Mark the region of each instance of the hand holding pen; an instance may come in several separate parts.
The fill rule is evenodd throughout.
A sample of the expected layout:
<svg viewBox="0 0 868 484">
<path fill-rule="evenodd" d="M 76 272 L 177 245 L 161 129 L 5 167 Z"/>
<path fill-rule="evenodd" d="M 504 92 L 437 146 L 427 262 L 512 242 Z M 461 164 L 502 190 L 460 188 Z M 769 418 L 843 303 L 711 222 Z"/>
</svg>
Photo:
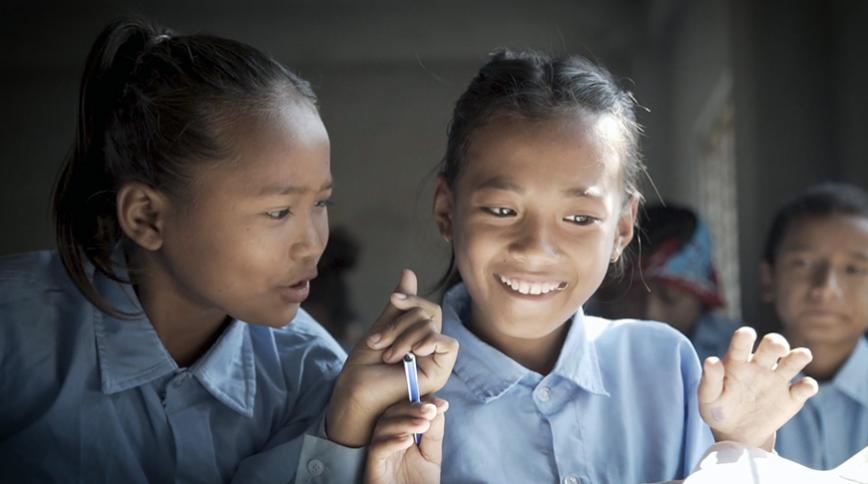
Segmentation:
<svg viewBox="0 0 868 484">
<path fill-rule="evenodd" d="M 339 377 L 327 412 L 326 426 L 329 439 L 347 446 L 362 446 L 370 443 L 371 433 L 378 418 L 395 402 L 406 401 L 407 390 L 406 375 L 399 363 L 407 353 L 413 352 L 418 370 L 417 382 L 420 395 L 431 394 L 444 386 L 451 372 L 457 357 L 458 345 L 456 340 L 440 333 L 442 319 L 440 306 L 416 295 L 417 285 L 415 273 L 405 270 L 383 313 L 373 324 L 368 338 L 357 345 L 349 356 Z"/>
<path fill-rule="evenodd" d="M 402 360 L 407 384 L 408 400 L 391 406 L 378 420 L 368 451 L 365 479 L 365 483 L 394 484 L 398 482 L 439 482 L 442 457 L 442 446 L 444 430 L 444 414 L 448 408 L 448 402 L 435 397 L 420 398 L 415 354 L 407 353 Z M 427 433 L 425 439 L 420 438 L 423 432 Z"/>
</svg>

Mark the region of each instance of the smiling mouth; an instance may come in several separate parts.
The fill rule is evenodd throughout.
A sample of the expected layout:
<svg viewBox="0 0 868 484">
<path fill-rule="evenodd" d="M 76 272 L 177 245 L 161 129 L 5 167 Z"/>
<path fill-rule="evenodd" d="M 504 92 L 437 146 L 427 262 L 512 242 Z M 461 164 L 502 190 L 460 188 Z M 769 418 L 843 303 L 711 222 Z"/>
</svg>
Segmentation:
<svg viewBox="0 0 868 484">
<path fill-rule="evenodd" d="M 506 287 L 512 291 L 522 295 L 537 296 L 541 296 L 562 291 L 569 285 L 564 281 L 530 281 L 517 278 L 511 278 L 496 273 L 497 279 Z"/>
</svg>

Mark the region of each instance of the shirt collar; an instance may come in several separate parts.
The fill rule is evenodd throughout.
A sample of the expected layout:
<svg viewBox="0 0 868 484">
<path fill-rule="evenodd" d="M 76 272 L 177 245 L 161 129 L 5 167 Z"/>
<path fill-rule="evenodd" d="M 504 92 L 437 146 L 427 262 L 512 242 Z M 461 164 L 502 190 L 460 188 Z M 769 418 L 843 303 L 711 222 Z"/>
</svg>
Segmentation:
<svg viewBox="0 0 868 484">
<path fill-rule="evenodd" d="M 832 385 L 864 406 L 868 408 L 868 378 L 865 377 L 865 368 L 868 367 L 868 342 L 861 336 L 853 351 L 845 363 L 837 373 L 832 382 Z"/>
<path fill-rule="evenodd" d="M 93 278 L 96 289 L 109 304 L 123 312 L 139 315 L 132 319 L 117 318 L 98 310 L 94 310 L 94 329 L 100 372 L 102 391 L 107 394 L 117 393 L 149 382 L 177 371 L 179 367 L 163 345 L 151 323 L 147 318 L 131 285 L 113 279 L 99 271 L 95 271 Z M 240 321 L 233 321 L 209 350 L 190 369 L 206 390 L 222 403 L 245 416 L 252 416 L 256 389 L 255 367 L 248 325 Z M 124 264 L 118 264 L 118 275 L 122 280 L 128 277 Z M 124 261 L 120 252 L 115 259 Z"/>
<path fill-rule="evenodd" d="M 481 401 L 487 402 L 498 398 L 510 389 L 526 375 L 532 372 L 497 349 L 484 342 L 466 328 L 463 322 L 470 317 L 470 297 L 464 285 L 459 283 L 445 294 L 443 304 L 443 332 L 457 339 L 461 348 L 453 371 Z M 603 384 L 594 346 L 586 339 L 584 314 L 580 308 L 574 317 L 557 362 L 552 372 L 595 394 L 608 395 Z"/>
<path fill-rule="evenodd" d="M 255 363 L 249 325 L 244 322 L 235 320 L 224 331 L 216 343 L 192 367 L 192 372 L 204 387 L 217 399 L 234 410 L 247 417 L 253 417 L 256 389 Z"/>
</svg>

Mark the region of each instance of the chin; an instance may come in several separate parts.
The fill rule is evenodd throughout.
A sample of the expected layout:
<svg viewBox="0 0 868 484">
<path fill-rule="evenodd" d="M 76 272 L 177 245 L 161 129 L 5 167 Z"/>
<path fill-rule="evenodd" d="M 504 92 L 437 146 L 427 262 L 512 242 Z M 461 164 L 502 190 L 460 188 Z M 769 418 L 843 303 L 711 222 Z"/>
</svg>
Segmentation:
<svg viewBox="0 0 868 484">
<path fill-rule="evenodd" d="M 267 313 L 250 314 L 249 317 L 237 317 L 241 320 L 251 324 L 255 324 L 275 328 L 282 328 L 287 326 L 296 318 L 300 306 L 296 304 L 291 307 L 280 310 Z"/>
</svg>

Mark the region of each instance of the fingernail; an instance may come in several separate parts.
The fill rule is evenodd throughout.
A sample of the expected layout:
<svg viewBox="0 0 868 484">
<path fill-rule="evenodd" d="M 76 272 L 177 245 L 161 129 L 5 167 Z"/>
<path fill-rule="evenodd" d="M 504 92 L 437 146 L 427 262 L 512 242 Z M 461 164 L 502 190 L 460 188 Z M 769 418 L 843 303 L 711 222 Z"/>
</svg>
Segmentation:
<svg viewBox="0 0 868 484">
<path fill-rule="evenodd" d="M 372 346 L 374 346 L 380 341 L 382 337 L 380 333 L 376 333 L 371 335 L 370 335 L 367 340 L 368 344 Z"/>
<path fill-rule="evenodd" d="M 394 351 L 390 349 L 384 353 L 384 361 L 386 361 L 391 360 L 394 354 Z"/>
<path fill-rule="evenodd" d="M 400 300 L 403 300 L 407 298 L 407 297 L 405 294 L 401 293 L 394 293 L 394 297 Z"/>
<path fill-rule="evenodd" d="M 423 413 L 429 414 L 432 413 L 436 413 L 437 409 L 435 405 L 429 403 L 425 403 L 427 404 L 422 405 L 422 409 Z"/>
</svg>

